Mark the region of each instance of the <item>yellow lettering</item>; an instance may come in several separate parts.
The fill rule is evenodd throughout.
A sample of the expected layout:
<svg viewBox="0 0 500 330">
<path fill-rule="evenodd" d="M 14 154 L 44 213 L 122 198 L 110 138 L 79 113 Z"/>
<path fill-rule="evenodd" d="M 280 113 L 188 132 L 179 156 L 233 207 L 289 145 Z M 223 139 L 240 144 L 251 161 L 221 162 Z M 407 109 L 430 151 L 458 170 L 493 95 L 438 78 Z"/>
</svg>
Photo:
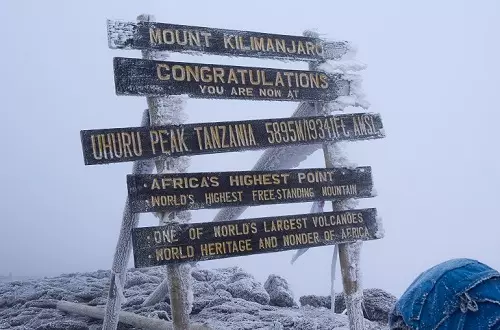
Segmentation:
<svg viewBox="0 0 500 330">
<path fill-rule="evenodd" d="M 149 29 L 150 35 L 150 43 L 154 45 L 157 44 L 163 44 L 162 35 L 161 29 L 155 29 L 151 28 Z"/>
<path fill-rule="evenodd" d="M 158 79 L 163 80 L 168 80 L 170 79 L 170 75 L 165 72 L 171 71 L 168 65 L 167 64 L 159 63 L 157 65 L 157 75 Z"/>
</svg>

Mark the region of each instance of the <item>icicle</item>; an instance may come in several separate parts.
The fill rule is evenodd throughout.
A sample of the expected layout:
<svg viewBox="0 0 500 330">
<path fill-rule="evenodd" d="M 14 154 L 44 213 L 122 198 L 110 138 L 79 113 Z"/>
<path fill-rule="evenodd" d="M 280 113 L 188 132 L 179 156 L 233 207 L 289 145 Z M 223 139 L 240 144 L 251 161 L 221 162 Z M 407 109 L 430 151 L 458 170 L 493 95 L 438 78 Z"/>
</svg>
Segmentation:
<svg viewBox="0 0 500 330">
<path fill-rule="evenodd" d="M 331 288 L 330 292 L 331 296 L 331 309 L 332 313 L 335 313 L 335 286 L 334 288 L 335 281 L 336 267 L 337 263 L 338 249 L 338 245 L 336 245 L 335 244 L 332 258 L 331 271 Z"/>
<path fill-rule="evenodd" d="M 310 212 L 311 213 L 319 213 L 323 212 L 324 206 L 324 201 L 315 201 L 312 206 Z M 302 255 L 310 248 L 304 248 L 296 251 L 295 255 L 292 257 L 291 264 L 292 264 Z"/>
</svg>

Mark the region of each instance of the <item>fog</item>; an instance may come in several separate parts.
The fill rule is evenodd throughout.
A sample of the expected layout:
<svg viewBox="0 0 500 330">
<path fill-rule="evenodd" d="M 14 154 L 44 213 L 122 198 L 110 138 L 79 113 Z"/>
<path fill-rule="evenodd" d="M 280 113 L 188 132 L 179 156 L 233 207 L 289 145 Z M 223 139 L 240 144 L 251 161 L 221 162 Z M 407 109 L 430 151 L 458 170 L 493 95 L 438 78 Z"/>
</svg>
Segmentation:
<svg viewBox="0 0 500 330">
<path fill-rule="evenodd" d="M 301 35 L 305 29 L 316 29 L 326 38 L 352 41 L 358 48 L 357 59 L 369 66 L 363 73 L 363 85 L 371 111 L 381 114 L 387 138 L 343 144 L 349 159 L 361 166 L 371 166 L 378 197 L 361 200 L 359 207 L 376 207 L 384 222 L 385 238 L 364 243 L 362 253 L 363 288 L 380 287 L 399 296 L 419 273 L 439 262 L 456 257 L 475 258 L 500 270 L 500 248 L 498 216 L 499 185 L 498 126 L 500 118 L 497 100 L 500 78 L 498 35 L 500 28 L 500 4 L 497 0 L 469 1 L 317 1 L 159 1 L 63 1 L 7 0 L 0 3 L 0 26 L 2 31 L 0 92 L 2 123 L 0 134 L 1 162 L 0 275 L 29 276 L 52 276 L 64 273 L 110 269 L 120 227 L 127 190 L 125 177 L 132 169 L 132 163 L 84 166 L 79 130 L 139 126 L 146 103 L 145 97 L 115 96 L 112 60 L 115 56 L 140 58 L 140 51 L 110 50 L 107 44 L 106 19 L 134 20 L 141 13 L 153 14 L 159 22 L 295 35 Z M 290 283 L 297 297 L 304 294 L 328 294 L 332 246 L 311 249 L 291 266 L 292 251 L 200 262 L 202 268 L 241 266 L 263 282 L 271 272 L 284 276 Z M 291 102 L 208 100 L 189 99 L 186 105 L 187 123 L 288 117 L 299 103 Z M 263 151 L 192 156 L 189 172 L 250 170 Z M 171 54 L 170 60 L 271 67 L 307 69 L 306 62 L 282 62 L 258 59 Z M 258 217 L 308 212 L 312 203 L 250 207 L 240 218 Z M 323 154 L 319 150 L 301 164 L 300 168 L 324 166 Z M 218 209 L 192 211 L 194 222 L 211 221 Z M 139 226 L 158 225 L 152 214 L 142 214 Z M 343 288 L 338 274 L 337 291 Z"/>
</svg>

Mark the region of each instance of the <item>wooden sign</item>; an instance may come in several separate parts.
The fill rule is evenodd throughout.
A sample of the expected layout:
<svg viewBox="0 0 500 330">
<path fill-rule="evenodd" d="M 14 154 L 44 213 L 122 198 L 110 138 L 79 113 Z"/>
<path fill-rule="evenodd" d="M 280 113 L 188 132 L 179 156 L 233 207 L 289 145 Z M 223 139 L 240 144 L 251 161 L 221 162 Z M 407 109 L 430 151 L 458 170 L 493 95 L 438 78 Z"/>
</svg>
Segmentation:
<svg viewBox="0 0 500 330">
<path fill-rule="evenodd" d="M 341 74 L 329 74 L 318 71 L 289 70 L 283 69 L 235 66 L 180 62 L 161 61 L 130 58 L 114 57 L 114 66 L 115 88 L 117 95 L 153 96 L 186 95 L 192 98 L 257 100 L 282 101 L 333 101 L 339 96 L 349 95 L 349 81 L 341 79 Z"/>
<path fill-rule="evenodd" d="M 352 242 L 359 240 L 365 241 L 382 238 L 383 234 L 382 228 L 378 228 L 376 208 L 370 208 L 336 212 L 314 213 L 229 221 L 223 222 L 208 222 L 188 224 L 170 223 L 164 226 L 136 228 L 132 233 L 135 268 L 158 266 L 173 263 L 192 261 L 200 261 L 307 248 Z"/>
<path fill-rule="evenodd" d="M 161 156 L 175 156 L 208 154 L 251 150 L 289 145 L 313 144 L 328 141 L 350 141 L 383 138 L 384 134 L 381 118 L 379 114 L 371 113 L 356 113 L 331 116 L 316 116 L 297 118 L 286 118 L 225 122 L 218 122 L 150 127 L 138 127 L 92 130 L 81 130 L 81 139 L 85 164 L 90 165 L 122 162 L 153 158 Z"/>
<path fill-rule="evenodd" d="M 328 42 L 321 39 L 302 36 L 281 35 L 256 32 L 222 29 L 151 22 L 132 22 L 108 20 L 107 24 L 108 30 L 108 44 L 111 49 L 130 49 L 153 50 L 190 53 L 204 53 L 216 55 L 239 56 L 310 61 L 315 60 L 321 60 L 340 59 L 352 49 L 347 41 Z"/>
<path fill-rule="evenodd" d="M 127 183 L 131 209 L 134 213 L 207 208 L 218 208 L 231 206 L 275 204 L 305 202 L 317 200 L 326 200 L 373 197 L 372 190 L 373 186 L 370 166 L 353 168 L 334 168 L 330 169 L 320 168 L 270 171 L 258 171 L 215 172 L 127 175 Z"/>
</svg>

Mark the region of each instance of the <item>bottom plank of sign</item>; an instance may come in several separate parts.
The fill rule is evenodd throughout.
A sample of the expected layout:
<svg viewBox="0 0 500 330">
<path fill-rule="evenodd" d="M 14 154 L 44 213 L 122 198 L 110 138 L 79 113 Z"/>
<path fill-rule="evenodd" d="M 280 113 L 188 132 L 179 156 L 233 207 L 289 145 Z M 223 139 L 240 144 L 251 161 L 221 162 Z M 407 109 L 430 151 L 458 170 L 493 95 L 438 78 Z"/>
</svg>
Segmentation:
<svg viewBox="0 0 500 330">
<path fill-rule="evenodd" d="M 270 220 L 275 218 L 248 219 L 233 221 L 229 224 L 212 222 L 210 226 L 228 226 L 223 227 L 236 233 L 241 229 L 241 235 L 229 235 L 223 238 L 197 239 L 176 239 L 175 230 L 187 231 L 194 237 L 200 233 L 193 225 L 182 229 L 175 225 L 143 228 L 138 228 L 133 236 L 134 244 L 134 260 L 136 268 L 159 266 L 174 263 L 194 261 L 201 261 L 276 252 L 353 242 L 359 240 L 365 241 L 378 239 L 384 236 L 378 228 L 379 224 L 376 220 L 375 209 L 364 209 L 347 211 L 285 216 L 277 220 Z M 277 230 L 277 223 L 283 224 L 281 230 Z M 290 227 L 295 225 L 295 230 L 289 228 L 285 230 L 285 224 Z M 258 229 L 263 226 L 267 228 L 265 233 Z M 306 225 L 315 222 L 323 226 Z M 341 219 L 350 219 L 350 221 L 342 221 Z M 251 233 L 253 227 L 256 233 Z M 354 215 L 349 218 L 345 215 Z M 246 227 L 248 233 L 244 233 Z M 288 217 L 289 223 L 285 222 Z M 268 221 L 266 225 L 263 220 Z M 138 243 L 139 239 L 143 243 Z"/>
</svg>

